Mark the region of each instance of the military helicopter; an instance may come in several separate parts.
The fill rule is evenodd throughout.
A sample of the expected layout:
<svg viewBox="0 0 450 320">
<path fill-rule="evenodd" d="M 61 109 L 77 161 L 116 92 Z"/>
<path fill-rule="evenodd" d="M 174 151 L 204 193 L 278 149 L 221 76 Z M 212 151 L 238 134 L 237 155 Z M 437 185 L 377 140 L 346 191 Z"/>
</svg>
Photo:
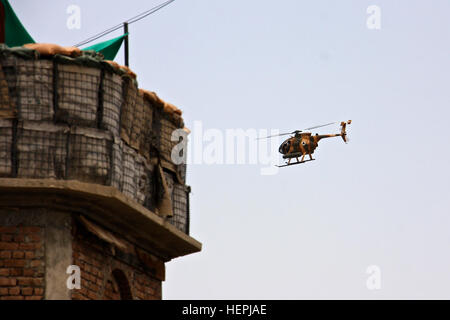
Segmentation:
<svg viewBox="0 0 450 320">
<path fill-rule="evenodd" d="M 343 140 L 346 144 L 348 140 L 346 129 L 347 124 L 351 124 L 351 120 L 340 122 L 341 129 L 341 133 L 321 135 L 317 134 L 314 135 L 310 132 L 302 132 L 338 123 L 336 122 L 329 123 L 300 130 L 296 130 L 292 132 L 269 136 L 261 139 L 271 138 L 277 136 L 290 135 L 294 135 L 283 142 L 279 148 L 279 152 L 283 155 L 283 159 L 288 159 L 288 163 L 277 167 L 283 167 L 303 163 L 314 160 L 312 157 L 314 150 L 318 147 L 318 143 L 321 139 L 341 136 Z M 306 155 L 309 155 L 310 160 L 304 160 Z M 291 163 L 292 158 L 296 158 L 297 162 Z M 301 155 L 301 160 L 298 159 Z"/>
</svg>

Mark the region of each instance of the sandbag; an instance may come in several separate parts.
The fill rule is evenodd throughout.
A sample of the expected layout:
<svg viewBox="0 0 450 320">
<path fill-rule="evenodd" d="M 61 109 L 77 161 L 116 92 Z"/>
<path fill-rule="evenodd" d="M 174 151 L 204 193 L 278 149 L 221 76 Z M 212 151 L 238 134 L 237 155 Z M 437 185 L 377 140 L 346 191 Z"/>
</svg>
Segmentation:
<svg viewBox="0 0 450 320">
<path fill-rule="evenodd" d="M 164 101 L 158 97 L 158 96 L 155 92 L 149 91 L 142 89 L 140 89 L 144 96 L 144 98 L 149 100 L 154 107 L 162 109 L 164 108 Z"/>
<path fill-rule="evenodd" d="M 164 102 L 164 109 L 163 107 L 164 112 L 165 112 L 172 115 L 172 114 L 176 114 L 180 116 L 182 115 L 182 111 L 172 104 L 167 102 Z"/>
<path fill-rule="evenodd" d="M 133 79 L 136 79 L 137 77 L 136 73 L 133 72 L 129 67 L 121 65 L 114 61 L 109 60 L 105 60 L 105 62 L 109 64 L 115 68 L 118 69 L 122 70 L 126 75 Z"/>
<path fill-rule="evenodd" d="M 26 59 L 38 59 L 40 55 L 38 54 L 40 53 L 35 50 L 34 50 L 22 47 L 8 47 L 8 46 L 4 44 L 0 44 L 0 59 L 3 57 L 13 55 L 16 57 L 20 57 Z"/>
<path fill-rule="evenodd" d="M 80 54 L 82 54 L 80 49 L 76 47 L 64 47 L 56 44 L 42 43 L 35 43 L 31 44 L 26 44 L 22 46 L 25 48 L 35 50 L 41 55 L 44 56 L 53 56 L 57 54 L 59 54 L 72 57 L 77 57 L 82 55 Z"/>
</svg>

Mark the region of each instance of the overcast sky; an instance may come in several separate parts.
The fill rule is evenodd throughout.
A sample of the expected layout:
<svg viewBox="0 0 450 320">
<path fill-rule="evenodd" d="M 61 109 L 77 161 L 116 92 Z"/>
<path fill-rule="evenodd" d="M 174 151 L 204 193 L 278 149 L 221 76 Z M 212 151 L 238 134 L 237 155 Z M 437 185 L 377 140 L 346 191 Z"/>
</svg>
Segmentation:
<svg viewBox="0 0 450 320">
<path fill-rule="evenodd" d="M 259 165 L 217 165 L 193 164 L 188 167 L 188 182 L 191 186 L 191 235 L 204 244 L 202 252 L 173 260 L 167 264 L 167 279 L 163 286 L 163 298 L 168 299 L 243 299 L 359 298 L 363 299 L 398 298 L 450 298 L 450 170 L 449 131 L 450 111 L 450 31 L 449 24 L 450 2 L 446 0 L 349 1 L 178 0 L 159 12 L 130 26 L 130 66 L 138 75 L 139 87 L 154 91 L 183 110 L 187 126 L 193 128 L 195 121 L 201 121 L 204 129 L 276 129 L 286 132 L 332 121 L 353 120 L 348 130 L 351 141 L 346 145 L 339 139 L 322 140 L 315 154 L 317 161 L 282 169 L 276 175 L 261 175 Z M 160 3 L 156 1 L 57 0 L 9 0 L 36 41 L 72 45 Z M 66 10 L 72 4 L 81 8 L 81 29 L 68 29 Z M 367 7 L 377 5 L 381 10 L 381 30 L 367 28 Z M 367 267 L 377 265 L 381 271 L 381 289 L 367 289 Z M 320 129 L 318 133 L 339 132 L 336 125 Z M 107 36 L 104 40 L 120 35 L 120 31 Z M 116 61 L 123 63 L 123 55 L 119 54 Z"/>
</svg>

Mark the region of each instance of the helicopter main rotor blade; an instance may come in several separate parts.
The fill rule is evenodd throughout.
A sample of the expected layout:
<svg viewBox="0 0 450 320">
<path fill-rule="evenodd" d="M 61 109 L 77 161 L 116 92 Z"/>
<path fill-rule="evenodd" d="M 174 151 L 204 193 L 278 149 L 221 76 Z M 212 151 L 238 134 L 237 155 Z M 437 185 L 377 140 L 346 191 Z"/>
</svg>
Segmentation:
<svg viewBox="0 0 450 320">
<path fill-rule="evenodd" d="M 279 136 L 288 135 L 293 133 L 281 133 L 283 134 L 272 135 L 264 137 L 257 138 L 256 140 L 265 139 L 266 139 Z"/>
<path fill-rule="evenodd" d="M 327 126 L 338 123 L 339 122 L 332 122 L 330 123 L 329 123 L 321 125 L 311 127 L 303 129 L 304 130 L 310 130 L 318 128 Z"/>
<path fill-rule="evenodd" d="M 327 126 L 338 123 L 339 122 L 333 122 L 325 124 L 316 126 L 306 128 L 302 130 L 296 130 L 292 132 L 287 133 L 283 133 L 275 135 L 272 135 L 264 137 L 257 138 L 256 140 L 272 138 L 273 137 L 288 135 L 293 134 L 300 133 L 304 130 L 309 130 L 315 129 L 318 128 Z"/>
</svg>

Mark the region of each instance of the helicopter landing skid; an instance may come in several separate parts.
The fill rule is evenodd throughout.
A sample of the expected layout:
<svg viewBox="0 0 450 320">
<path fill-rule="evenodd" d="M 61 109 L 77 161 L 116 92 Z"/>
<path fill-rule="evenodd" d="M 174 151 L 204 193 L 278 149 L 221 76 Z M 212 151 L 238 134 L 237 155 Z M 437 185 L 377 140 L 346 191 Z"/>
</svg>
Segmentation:
<svg viewBox="0 0 450 320">
<path fill-rule="evenodd" d="M 313 161 L 316 159 L 310 159 L 308 160 L 300 161 L 288 164 L 278 166 L 277 164 L 277 167 L 283 167 L 295 165 L 300 164 L 311 161 Z"/>
</svg>

